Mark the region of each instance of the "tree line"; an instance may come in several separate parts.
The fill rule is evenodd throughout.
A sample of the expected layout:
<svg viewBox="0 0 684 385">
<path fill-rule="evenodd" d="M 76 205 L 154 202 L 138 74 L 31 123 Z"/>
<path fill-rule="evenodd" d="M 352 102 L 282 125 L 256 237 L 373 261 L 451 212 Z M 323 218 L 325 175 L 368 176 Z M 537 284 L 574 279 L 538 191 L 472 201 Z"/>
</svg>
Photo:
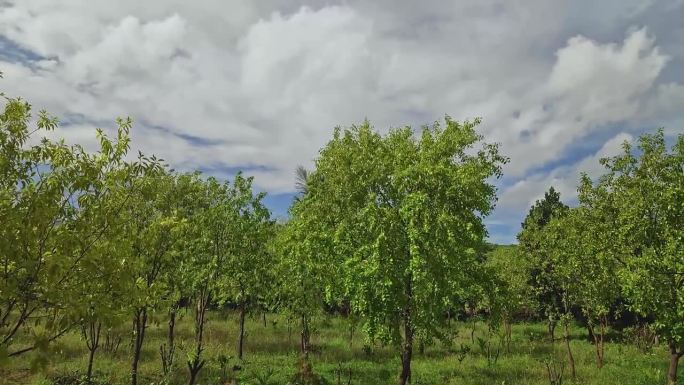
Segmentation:
<svg viewBox="0 0 684 385">
<path fill-rule="evenodd" d="M 583 318 L 595 346 L 597 366 L 603 367 L 606 331 L 610 324 L 624 321 L 625 315 L 631 315 L 633 323 L 649 326 L 667 345 L 669 352 L 668 384 L 676 384 L 679 359 L 684 353 L 684 245 L 684 135 L 679 135 L 669 149 L 662 129 L 655 133 L 641 136 L 635 144 L 624 143 L 622 154 L 600 160 L 606 172 L 594 181 L 583 173 L 578 188 L 578 206 L 571 208 L 561 202 L 558 193 L 552 189 L 532 207 L 518 236 L 521 255 L 527 258 L 527 285 L 509 281 L 514 291 L 527 290 L 527 296 L 536 304 L 538 313 L 547 319 L 551 339 L 558 322 L 563 326 L 569 364 L 574 376 L 574 361 L 568 338 L 568 323 L 574 318 Z"/>
<path fill-rule="evenodd" d="M 684 135 L 668 148 L 662 131 L 641 137 L 635 150 L 626 144 L 622 155 L 602 161 L 607 172 L 596 182 L 584 175 L 580 182 L 578 207 L 568 208 L 553 189 L 532 207 L 519 235 L 519 247 L 490 251 L 484 219 L 495 208 L 496 182 L 508 160 L 495 144 L 485 142 L 476 129 L 479 120 L 457 122 L 448 117 L 417 132 L 407 126 L 380 134 L 367 123 L 334 130 L 332 138 L 320 151 L 312 170 L 297 170 L 297 194 L 285 223 L 274 222 L 251 178 L 239 173 L 228 183 L 197 173 L 176 172 L 155 156 L 129 155 L 131 119 L 119 120 L 114 138 L 99 130 L 97 151 L 42 137 L 59 126 L 57 120 L 42 111 L 33 119 L 28 102 L 8 97 L 0 121 L 0 362 L 30 353 L 37 368 L 50 360 L 49 344 L 66 333 L 80 331 L 90 354 L 86 371 L 89 382 L 97 353 L 110 330 L 128 324 L 131 338 L 131 385 L 138 384 L 138 365 L 152 317 L 165 319 L 167 339 L 159 348 L 160 369 L 169 376 L 178 363 L 174 330 L 180 309 L 190 309 L 194 322 L 193 352 L 185 358 L 189 385 L 195 384 L 204 364 L 205 329 L 210 309 L 229 306 L 239 312 L 236 357 L 242 358 L 247 313 L 266 310 L 282 312 L 299 325 L 301 357 L 306 362 L 311 349 L 311 322 L 324 311 L 340 311 L 371 340 L 396 347 L 400 362 L 398 385 L 410 383 L 414 347 L 449 338 L 447 323 L 460 315 L 485 314 L 492 327 L 503 327 L 510 345 L 510 326 L 522 314 L 547 320 L 550 338 L 554 342 L 556 325 L 562 325 L 570 366 L 574 368 L 568 333 L 569 322 L 582 317 L 596 346 L 597 366 L 603 366 L 605 332 L 620 311 L 629 311 L 648 321 L 668 345 L 671 353 L 668 380 L 675 384 L 678 360 L 684 354 L 683 291 Z"/>
</svg>

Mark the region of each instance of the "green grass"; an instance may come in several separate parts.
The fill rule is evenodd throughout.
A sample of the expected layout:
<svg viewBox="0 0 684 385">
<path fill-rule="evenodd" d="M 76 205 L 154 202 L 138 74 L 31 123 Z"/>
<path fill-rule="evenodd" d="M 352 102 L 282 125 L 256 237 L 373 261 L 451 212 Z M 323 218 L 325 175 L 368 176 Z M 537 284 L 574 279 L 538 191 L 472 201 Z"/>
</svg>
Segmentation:
<svg viewBox="0 0 684 385">
<path fill-rule="evenodd" d="M 471 350 L 460 363 L 457 354 L 438 342 L 429 344 L 421 355 L 415 347 L 413 366 L 413 384 L 451 384 L 472 385 L 549 384 L 544 361 L 554 358 L 566 362 L 566 352 L 562 342 L 551 343 L 546 340 L 545 326 L 541 324 L 517 324 L 513 326 L 513 336 L 509 353 L 504 348 L 496 362 L 489 362 L 477 343 L 471 343 L 470 323 L 452 323 L 452 328 L 458 332 L 454 345 L 457 349 L 461 344 L 470 346 Z M 352 371 L 352 385 L 394 384 L 399 368 L 399 356 L 394 348 L 374 345 L 370 356 L 364 352 L 364 339 L 360 332 L 356 332 L 350 347 L 348 322 L 339 317 L 323 317 L 316 322 L 312 340 L 315 350 L 311 357 L 314 371 L 322 376 L 331 384 L 337 384 L 336 370 L 343 367 L 342 383 L 347 384 L 348 369 Z M 571 344 L 577 367 L 577 384 L 614 385 L 648 385 L 664 383 L 667 366 L 667 351 L 663 345 L 655 347 L 652 353 L 643 353 L 630 344 L 614 341 L 606 343 L 606 365 L 600 370 L 596 368 L 594 346 L 587 341 L 585 329 L 573 326 Z M 248 319 L 244 361 L 238 374 L 239 384 L 258 384 L 253 376 L 273 371 L 269 384 L 285 384 L 294 376 L 297 366 L 299 340 L 296 325 L 292 324 L 292 337 L 288 339 L 288 329 L 286 319 L 277 315 L 268 315 L 266 328 L 260 319 Z M 11 359 L 5 368 L 0 368 L 0 384 L 50 384 L 46 379 L 75 372 L 83 373 L 87 365 L 87 352 L 84 342 L 76 332 L 65 336 L 52 345 L 52 361 L 44 371 L 35 373 L 30 371 L 30 355 Z M 237 335 L 237 318 L 235 314 L 211 313 L 206 335 L 206 349 L 203 353 L 207 361 L 200 375 L 199 385 L 219 384 L 220 368 L 217 359 L 218 354 L 234 355 Z M 148 329 L 139 372 L 141 385 L 157 383 L 161 380 L 160 370 L 159 345 L 165 341 L 165 322 L 161 319 Z M 98 351 L 94 366 L 98 377 L 112 384 L 128 384 L 130 365 L 128 340 L 124 339 L 116 355 Z M 186 384 L 188 376 L 185 360 L 192 345 L 192 330 L 191 315 L 187 314 L 180 319 L 177 329 L 178 347 L 175 373 L 172 380 L 173 384 Z M 475 337 L 487 338 L 486 324 L 479 323 L 476 329 Z M 569 371 L 566 364 L 564 384 L 570 384 Z M 499 346 L 499 336 L 492 335 L 492 346 Z M 230 359 L 230 366 L 239 363 L 234 359 Z"/>
</svg>

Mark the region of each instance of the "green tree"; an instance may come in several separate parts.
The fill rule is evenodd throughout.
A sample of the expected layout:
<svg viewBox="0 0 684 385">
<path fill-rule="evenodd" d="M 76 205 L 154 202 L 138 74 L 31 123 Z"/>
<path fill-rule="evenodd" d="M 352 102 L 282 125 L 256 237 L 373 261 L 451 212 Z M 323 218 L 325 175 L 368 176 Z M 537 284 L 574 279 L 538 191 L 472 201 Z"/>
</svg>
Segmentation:
<svg viewBox="0 0 684 385">
<path fill-rule="evenodd" d="M 127 267 L 122 278 L 129 287 L 129 304 L 132 316 L 133 334 L 133 346 L 131 368 L 131 385 L 137 385 L 137 369 L 150 317 L 154 311 L 167 308 L 166 288 L 163 284 L 164 273 L 175 263 L 172 252 L 181 221 L 174 206 L 173 195 L 174 178 L 163 169 L 156 167 L 134 179 L 127 188 L 123 190 L 118 203 L 124 208 L 122 215 L 125 220 L 125 228 L 119 241 L 120 247 L 126 248 L 125 262 Z M 142 158 L 143 161 L 158 165 L 157 158 Z"/>
<path fill-rule="evenodd" d="M 489 183 L 491 177 L 498 177 L 506 159 L 499 155 L 497 145 L 483 144 L 481 149 L 475 149 L 483 138 L 474 131 L 479 120 L 461 124 L 446 117 L 443 128 L 437 122 L 431 127 L 424 127 L 417 140 L 411 128 L 393 129 L 385 137 L 373 131 L 368 122 L 345 130 L 336 129 L 333 138 L 321 151 L 314 171 L 308 175 L 306 195 L 298 207 L 304 220 L 303 244 L 317 245 L 308 249 L 331 255 L 343 265 L 344 288 L 353 310 L 362 317 L 365 329 L 370 337 L 395 344 L 399 347 L 402 366 L 398 384 L 406 384 L 410 377 L 414 335 L 438 336 L 452 293 L 460 287 L 475 284 L 480 277 L 477 252 L 482 246 L 486 231 L 481 219 L 492 210 L 496 195 L 496 188 Z"/>
<path fill-rule="evenodd" d="M 562 290 L 552 279 L 554 267 L 551 256 L 544 253 L 541 245 L 544 240 L 543 229 L 554 217 L 561 216 L 567 211 L 568 207 L 560 201 L 560 194 L 552 187 L 545 194 L 544 198 L 535 202 L 521 226 L 521 231 L 517 237 L 520 249 L 529 261 L 529 266 L 534 266 L 530 275 L 530 284 L 533 288 L 540 313 L 547 319 L 548 330 L 551 341 L 555 341 L 555 329 L 559 316 L 563 313 Z"/>
<path fill-rule="evenodd" d="M 105 203 L 111 198 L 114 180 L 128 175 L 120 173 L 129 145 L 128 131 L 131 124 L 130 120 L 120 120 L 116 138 L 111 140 L 98 130 L 99 151 L 92 153 L 77 145 L 67 145 L 63 140 L 53 141 L 35 136 L 57 127 L 57 121 L 42 111 L 38 116 L 36 129 L 29 128 L 31 105 L 19 99 L 7 99 L 4 110 L 0 115 L 0 231 L 0 276 L 0 357 L 18 355 L 39 348 L 44 351 L 49 343 L 77 325 L 76 318 L 89 303 L 72 294 L 79 284 L 80 272 L 95 256 L 91 249 L 111 230 L 108 222 L 92 227 L 92 217 L 116 216 L 119 209 Z M 35 336 L 32 343 L 14 348 L 17 334 L 25 331 L 28 319 L 43 326 L 32 330 L 45 330 Z M 138 169 L 146 167 L 140 163 Z"/>
<path fill-rule="evenodd" d="M 530 272 L 532 267 L 528 264 L 528 259 L 523 257 L 516 245 L 496 245 L 487 255 L 486 265 L 492 271 L 496 278 L 496 285 L 494 285 L 496 306 L 503 324 L 506 341 L 506 349 L 510 350 L 513 317 L 529 310 L 533 306 L 532 289 L 529 285 Z"/>
<path fill-rule="evenodd" d="M 680 134 L 668 151 L 663 131 L 659 130 L 656 134 L 640 136 L 636 149 L 625 142 L 623 154 L 602 161 L 608 171 L 598 182 L 595 188 L 610 193 L 610 203 L 614 211 L 616 235 L 613 242 L 613 254 L 623 267 L 619 272 L 623 292 L 633 310 L 652 317 L 657 331 L 668 344 L 670 355 L 668 375 L 668 384 L 676 384 L 679 359 L 684 353 L 684 280 L 684 136 Z"/>
<path fill-rule="evenodd" d="M 228 190 L 228 204 L 230 208 L 230 216 L 225 218 L 226 225 L 229 226 L 226 243 L 227 255 L 221 266 L 221 277 L 218 283 L 217 301 L 222 302 L 230 301 L 238 305 L 239 313 L 239 329 L 237 349 L 237 357 L 242 360 L 245 332 L 245 316 L 248 311 L 259 304 L 259 300 L 267 296 L 272 287 L 273 273 L 272 254 L 269 249 L 269 243 L 273 235 L 273 224 L 270 220 L 270 212 L 262 203 L 265 193 L 254 194 L 252 190 L 253 177 L 245 178 L 239 172 L 234 179 L 232 188 Z"/>
<path fill-rule="evenodd" d="M 565 263 L 565 269 L 577 278 L 570 282 L 570 289 L 573 293 L 575 305 L 579 306 L 587 320 L 590 335 L 593 340 L 596 350 L 597 365 L 600 369 L 604 365 L 605 335 L 612 309 L 620 297 L 620 282 L 616 273 L 622 267 L 615 257 L 616 223 L 616 214 L 609 192 L 603 189 L 592 189 L 589 177 L 583 176 L 579 191 L 580 206 L 573 211 L 567 223 L 568 231 L 564 243 L 566 259 L 560 263 Z"/>
<path fill-rule="evenodd" d="M 199 214 L 203 209 L 201 200 L 204 184 L 198 172 L 184 174 L 173 174 L 173 192 L 168 197 L 172 203 L 173 210 L 179 222 L 179 228 L 174 232 L 176 240 L 169 251 L 169 258 L 173 263 L 166 266 L 159 279 L 164 290 L 163 294 L 163 301 L 167 308 L 167 336 L 166 341 L 160 345 L 160 356 L 164 375 L 170 375 L 175 364 L 176 342 L 175 344 L 176 324 L 182 300 L 193 295 L 186 273 L 191 255 L 186 251 L 192 240 L 192 232 L 187 230 L 194 216 Z"/>
</svg>

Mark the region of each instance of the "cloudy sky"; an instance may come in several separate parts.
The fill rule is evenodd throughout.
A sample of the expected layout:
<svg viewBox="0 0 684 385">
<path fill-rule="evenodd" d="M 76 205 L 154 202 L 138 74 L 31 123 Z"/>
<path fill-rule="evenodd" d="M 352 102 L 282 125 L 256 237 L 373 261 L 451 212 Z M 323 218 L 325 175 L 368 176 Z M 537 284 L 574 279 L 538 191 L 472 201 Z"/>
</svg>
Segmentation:
<svg viewBox="0 0 684 385">
<path fill-rule="evenodd" d="M 407 125 L 417 127 L 449 115 L 459 120 L 483 117 L 481 131 L 489 141 L 501 142 L 502 151 L 512 159 L 499 186 L 498 210 L 487 221 L 492 242 L 512 243 L 530 204 L 553 184 L 568 203 L 573 203 L 579 171 L 600 175 L 599 158 L 619 152 L 621 143 L 663 125 L 670 138 L 684 130 L 684 0 L 655 0 L 551 1 L 547 0 L 411 1 L 240 1 L 132 0 L 102 1 L 0 0 L 0 89 L 9 95 L 20 96 L 61 118 L 60 136 L 87 144 L 94 143 L 94 126 L 112 130 L 116 116 L 132 116 L 135 147 L 162 157 L 178 170 L 198 169 L 226 179 L 239 170 L 255 176 L 256 185 L 269 193 L 268 203 L 276 215 L 284 215 L 292 197 L 295 166 L 311 166 L 319 148 L 330 138 L 333 126 L 348 126 L 368 118 L 378 130 Z"/>
</svg>

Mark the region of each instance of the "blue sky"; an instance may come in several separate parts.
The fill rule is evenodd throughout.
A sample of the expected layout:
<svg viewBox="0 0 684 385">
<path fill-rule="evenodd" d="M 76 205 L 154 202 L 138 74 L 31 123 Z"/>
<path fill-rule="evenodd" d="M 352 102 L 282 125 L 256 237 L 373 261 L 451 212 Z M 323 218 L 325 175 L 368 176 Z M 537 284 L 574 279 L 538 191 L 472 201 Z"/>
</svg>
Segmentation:
<svg viewBox="0 0 684 385">
<path fill-rule="evenodd" d="M 132 133 L 136 149 L 162 157 L 177 170 L 199 169 L 220 178 L 229 178 L 238 170 L 255 177 L 256 188 L 268 192 L 266 201 L 276 217 L 285 216 L 293 196 L 295 167 L 310 167 L 335 126 L 347 126 L 369 119 L 379 132 L 397 126 L 421 127 L 447 115 L 459 120 L 482 117 L 481 131 L 487 141 L 500 143 L 502 152 L 512 159 L 497 182 L 499 197 L 496 211 L 486 219 L 492 242 L 512 243 L 529 206 L 553 184 L 566 202 L 574 203 L 579 172 L 600 176 L 599 158 L 617 154 L 622 142 L 664 126 L 669 138 L 684 132 L 684 0 L 590 0 L 436 1 L 239 1 L 121 0 L 116 2 L 12 0 L 0 4 L 0 90 L 11 96 L 20 96 L 60 117 L 63 125 L 54 135 L 95 147 L 94 128 L 113 129 L 116 116 L 131 116 L 135 123 Z"/>
</svg>

